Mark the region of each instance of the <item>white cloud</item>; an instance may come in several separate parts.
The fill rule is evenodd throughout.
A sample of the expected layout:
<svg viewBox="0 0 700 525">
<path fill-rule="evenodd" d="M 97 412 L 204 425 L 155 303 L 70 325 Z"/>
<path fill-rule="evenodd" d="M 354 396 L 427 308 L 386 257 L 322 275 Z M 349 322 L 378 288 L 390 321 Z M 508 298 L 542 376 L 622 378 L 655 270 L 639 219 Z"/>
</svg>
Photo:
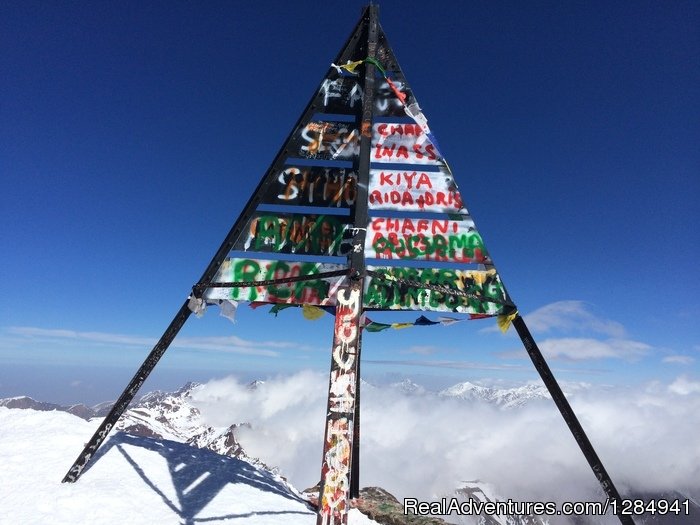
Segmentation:
<svg viewBox="0 0 700 525">
<path fill-rule="evenodd" d="M 19 343 L 28 341 L 41 342 L 47 344 L 64 344 L 68 342 L 74 343 L 78 342 L 99 345 L 110 345 L 148 347 L 153 347 L 157 342 L 158 338 L 100 332 L 86 332 L 62 329 L 49 329 L 23 326 L 25 327 L 9 327 L 4 330 L 8 333 L 17 337 Z M 171 347 L 271 357 L 280 356 L 278 350 L 291 348 L 300 349 L 298 344 L 285 341 L 251 341 L 233 335 L 229 336 L 185 337 L 177 337 L 172 343 Z"/>
<path fill-rule="evenodd" d="M 673 355 L 662 358 L 662 362 L 672 364 L 676 364 L 687 365 L 691 364 L 695 362 L 695 358 L 685 355 Z"/>
<path fill-rule="evenodd" d="M 253 390 L 232 378 L 209 382 L 201 389 L 194 393 L 193 402 L 200 410 L 207 423 L 216 426 L 227 426 L 236 422 L 248 422 L 252 424 L 252 429 L 241 427 L 237 436 L 244 443 L 247 454 L 260 458 L 270 466 L 282 466 L 284 475 L 294 479 L 300 489 L 315 485 L 320 477 L 320 459 L 322 454 L 323 424 L 327 400 L 328 375 L 316 372 L 304 371 L 294 375 L 266 381 Z"/>
<path fill-rule="evenodd" d="M 673 393 L 678 395 L 687 396 L 693 394 L 700 394 L 700 382 L 691 380 L 685 375 L 677 378 L 673 383 L 669 385 L 668 390 Z"/>
<path fill-rule="evenodd" d="M 532 332 L 546 333 L 551 331 L 578 332 L 584 333 L 591 332 L 608 336 L 612 338 L 621 338 L 625 336 L 625 329 L 621 324 L 615 321 L 600 318 L 589 311 L 586 304 L 581 301 L 570 300 L 555 302 L 544 306 L 524 316 L 528 326 Z"/>
<path fill-rule="evenodd" d="M 640 342 L 624 339 L 610 339 L 602 341 L 590 338 L 559 338 L 555 339 L 547 339 L 537 344 L 544 356 L 551 359 L 563 358 L 573 360 L 579 360 L 613 358 L 631 360 L 641 358 L 652 350 L 651 346 Z"/>
<path fill-rule="evenodd" d="M 20 327 L 9 327 L 5 330 L 11 334 L 34 339 L 45 340 L 49 339 L 60 340 L 72 340 L 87 341 L 97 343 L 119 344 L 124 345 L 153 346 L 157 340 L 152 338 L 120 334 L 97 332 L 84 332 L 65 329 L 47 329 L 36 327 L 18 326 Z"/>
<path fill-rule="evenodd" d="M 613 358 L 630 360 L 639 359 L 654 349 L 648 344 L 625 338 L 625 328 L 618 322 L 601 318 L 589 312 L 584 301 L 556 301 L 523 316 L 528 327 L 532 333 L 547 333 L 554 332 L 558 335 L 569 335 L 569 337 L 553 337 L 542 341 L 538 341 L 538 345 L 545 357 L 552 359 L 566 359 L 575 361 Z M 509 350 L 498 354 L 502 358 L 507 359 L 524 357 L 522 353 Z M 497 327 L 490 327 L 480 332 L 497 332 Z M 596 334 L 609 337 L 603 339 L 597 339 L 589 336 Z M 585 334 L 585 337 L 571 337 L 572 334 L 578 335 Z"/>
<path fill-rule="evenodd" d="M 361 448 L 361 486 L 380 485 L 400 497 L 434 499 L 449 494 L 461 481 L 477 479 L 494 483 L 501 496 L 522 500 L 575 500 L 598 499 L 600 489 L 584 458 L 551 400 L 539 400 L 517 410 L 505 411 L 489 406 L 427 396 L 403 396 L 397 389 L 365 388 L 362 393 Z M 682 488 L 700 494 L 700 451 L 695 438 L 700 419 L 700 384 L 681 377 L 670 386 L 651 385 L 649 389 L 577 389 L 570 401 L 604 464 L 624 496 L 628 487 L 653 491 Z M 304 489 L 319 481 L 328 374 L 305 372 L 270 381 L 252 392 L 231 378 L 206 384 L 194 400 L 208 423 L 222 426 L 246 420 L 252 428 L 241 428 L 240 439 L 248 452 L 279 468 L 296 485 Z M 679 402 L 677 392 L 684 392 L 683 402 Z"/>
</svg>

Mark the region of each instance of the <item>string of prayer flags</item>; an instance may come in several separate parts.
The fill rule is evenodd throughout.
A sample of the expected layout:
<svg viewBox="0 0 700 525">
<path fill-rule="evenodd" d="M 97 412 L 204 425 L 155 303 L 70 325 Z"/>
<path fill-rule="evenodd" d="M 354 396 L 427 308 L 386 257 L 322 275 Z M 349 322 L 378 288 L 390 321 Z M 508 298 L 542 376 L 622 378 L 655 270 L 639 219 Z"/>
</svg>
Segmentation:
<svg viewBox="0 0 700 525">
<path fill-rule="evenodd" d="M 410 324 L 410 322 L 398 323 L 380 323 L 373 321 L 368 317 L 365 317 L 362 327 L 369 332 L 380 332 L 389 329 L 402 329 L 414 326 L 424 326 L 441 325 L 446 326 L 466 320 L 466 318 L 461 319 L 446 317 L 439 317 L 437 321 L 433 321 L 423 315 L 422 315 Z"/>
<path fill-rule="evenodd" d="M 468 318 L 457 318 L 442 316 L 435 321 L 430 319 L 424 315 L 420 315 L 414 322 L 407 322 L 381 323 L 373 321 L 364 314 L 361 326 L 369 332 L 380 332 L 389 329 L 402 329 L 414 326 L 432 326 L 437 325 L 448 326 L 460 322 L 468 320 L 485 318 L 494 316 L 487 314 L 470 314 Z M 301 305 L 282 303 L 274 303 L 253 302 L 249 303 L 252 308 L 257 308 L 265 304 L 273 305 L 269 312 L 277 316 L 280 312 L 289 308 L 296 308 L 301 306 L 304 318 L 310 320 L 317 320 L 327 312 L 335 316 L 335 307 L 329 305 L 321 306 L 306 304 Z M 509 327 L 517 312 L 510 316 L 499 316 L 499 327 L 503 330 L 500 323 L 505 322 Z"/>
<path fill-rule="evenodd" d="M 303 310 L 302 313 L 304 317 L 311 320 L 315 320 L 319 318 L 327 312 L 335 314 L 335 306 L 321 306 L 306 304 L 301 305 L 297 304 L 281 303 L 274 303 L 255 301 L 249 303 L 249 306 L 254 309 L 267 305 L 272 305 L 272 308 L 268 312 L 277 316 L 280 312 L 289 308 L 297 308 L 301 306 Z"/>
<path fill-rule="evenodd" d="M 414 322 L 377 323 L 363 314 L 363 320 L 360 326 L 370 332 L 379 332 L 389 329 L 402 329 L 414 326 L 431 326 L 438 325 L 447 326 L 467 320 L 481 319 L 495 316 L 488 314 L 471 314 L 466 318 L 458 318 L 443 316 L 438 317 L 437 320 L 432 320 L 421 314 Z M 307 304 L 270 303 L 254 301 L 249 303 L 250 308 L 256 309 L 267 304 L 271 305 L 270 313 L 276 316 L 285 309 L 302 307 L 302 316 L 308 320 L 318 320 L 327 312 L 335 316 L 335 307 L 331 305 L 322 306 Z M 220 315 L 228 318 L 233 322 L 238 305 L 237 301 L 228 300 L 210 301 L 198 300 L 193 296 L 187 304 L 193 312 L 199 316 L 203 315 L 207 304 L 218 304 L 221 309 Z M 497 316 L 498 327 L 505 333 L 518 313 L 516 310 L 513 314 Z M 394 280 L 394 276 L 387 276 L 387 280 Z"/>
</svg>

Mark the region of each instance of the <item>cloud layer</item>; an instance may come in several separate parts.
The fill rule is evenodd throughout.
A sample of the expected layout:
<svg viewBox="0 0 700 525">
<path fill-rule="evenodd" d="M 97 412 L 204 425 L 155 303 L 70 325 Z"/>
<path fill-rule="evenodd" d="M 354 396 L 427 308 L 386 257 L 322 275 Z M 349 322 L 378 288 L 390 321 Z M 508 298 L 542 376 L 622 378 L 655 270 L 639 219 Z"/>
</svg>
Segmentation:
<svg viewBox="0 0 700 525">
<path fill-rule="evenodd" d="M 79 343 L 83 344 L 152 347 L 157 343 L 158 339 L 154 338 L 112 333 L 79 331 L 62 329 L 49 329 L 34 327 L 6 327 L 5 332 L 17 338 L 23 342 L 36 341 L 58 345 L 69 343 L 74 344 Z M 237 336 L 205 336 L 203 337 L 179 337 L 174 340 L 171 347 L 178 348 L 204 350 L 257 356 L 274 357 L 280 355 L 279 350 L 291 348 L 300 348 L 300 345 L 286 341 L 257 341 L 247 340 Z"/>
<path fill-rule="evenodd" d="M 361 486 L 379 485 L 402 497 L 436 498 L 448 494 L 463 481 L 477 479 L 495 484 L 501 496 L 526 501 L 602 499 L 600 489 L 585 460 L 551 400 L 539 400 L 516 410 L 503 411 L 493 406 L 427 396 L 408 396 L 395 389 L 366 386 L 362 390 L 361 449 Z M 682 376 L 669 385 L 653 383 L 642 389 L 580 389 L 570 402 L 604 463 L 623 495 L 628 488 L 656 491 L 679 489 L 700 493 L 700 446 L 695 438 L 700 421 L 700 383 Z M 241 429 L 240 438 L 246 451 L 277 467 L 302 489 L 319 481 L 327 376 L 313 372 L 304 372 L 275 379 L 252 391 L 232 378 L 207 383 L 193 399 L 208 423 L 221 426 L 244 421 L 251 422 L 251 429 Z"/>
</svg>

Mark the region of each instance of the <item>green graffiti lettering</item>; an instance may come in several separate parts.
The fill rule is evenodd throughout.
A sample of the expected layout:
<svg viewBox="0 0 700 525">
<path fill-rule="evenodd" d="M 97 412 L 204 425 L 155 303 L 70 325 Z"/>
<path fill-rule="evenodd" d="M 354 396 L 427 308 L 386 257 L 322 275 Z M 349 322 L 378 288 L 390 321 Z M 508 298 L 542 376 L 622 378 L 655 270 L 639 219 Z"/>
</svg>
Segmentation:
<svg viewBox="0 0 700 525">
<path fill-rule="evenodd" d="M 281 253 L 301 253 L 325 255 L 333 255 L 338 253 L 345 226 L 343 219 L 335 216 L 329 216 L 299 215 L 289 214 L 287 215 L 262 215 L 255 219 L 252 237 L 253 235 L 252 250 L 273 251 Z"/>
<path fill-rule="evenodd" d="M 260 265 L 254 260 L 245 259 L 236 261 L 233 267 L 233 282 L 250 282 L 258 280 L 257 276 L 260 270 Z M 253 287 L 246 289 L 238 288 L 231 288 L 231 299 L 239 299 L 242 295 L 244 296 L 243 290 L 249 290 L 247 294 L 247 299 L 253 301 L 257 298 L 257 293 L 255 288 Z"/>
<path fill-rule="evenodd" d="M 401 234 L 393 231 L 375 233 L 371 246 L 378 258 L 419 259 L 442 261 L 475 262 L 485 262 L 486 252 L 480 235 L 475 231 L 459 234 L 445 235 L 439 234 L 427 235 L 422 233 L 412 234 Z"/>
<path fill-rule="evenodd" d="M 505 292 L 495 270 L 481 271 L 472 270 L 464 271 L 448 269 L 386 268 L 374 270 L 396 280 L 373 278 L 369 280 L 365 297 L 365 306 L 379 308 L 412 310 L 421 309 L 479 314 L 496 315 L 501 311 L 501 304 L 481 299 L 490 298 L 499 301 L 505 301 Z M 468 292 L 469 296 L 451 294 L 410 285 L 402 280 L 441 286 L 454 290 Z"/>
<path fill-rule="evenodd" d="M 365 303 L 367 305 L 387 305 L 387 287 L 380 284 L 379 280 L 374 279 L 370 280 L 368 288 L 364 297 Z"/>
<path fill-rule="evenodd" d="M 478 261 L 482 260 L 486 252 L 484 248 L 482 239 L 479 233 L 474 230 L 465 234 L 450 236 L 449 241 L 449 255 L 450 259 L 461 260 L 466 260 L 466 259 Z"/>
<path fill-rule="evenodd" d="M 443 235 L 435 235 L 433 238 L 433 256 L 434 260 L 448 260 L 447 253 L 447 248 L 448 242 Z"/>
<path fill-rule="evenodd" d="M 284 228 L 278 216 L 262 216 L 257 219 L 255 242 L 255 249 L 258 250 L 271 246 L 273 250 L 279 249 L 284 239 Z"/>
<path fill-rule="evenodd" d="M 231 287 L 227 292 L 232 300 L 280 302 L 296 304 L 321 304 L 328 301 L 331 283 L 324 279 L 316 279 L 286 283 L 275 283 L 274 281 L 302 275 L 307 276 L 313 276 L 328 269 L 324 269 L 324 265 L 310 262 L 301 263 L 281 261 L 271 261 L 248 259 L 229 259 L 230 265 L 225 273 L 224 282 L 250 283 L 256 281 L 272 281 L 268 284 L 248 287 Z M 331 265 L 331 270 L 338 269 L 339 265 Z"/>
<path fill-rule="evenodd" d="M 277 261 L 269 265 L 265 279 L 268 280 L 280 279 L 288 276 L 290 268 L 286 262 L 282 261 Z M 267 288 L 268 293 L 278 299 L 288 299 L 291 295 L 291 287 L 287 284 L 282 284 L 280 287 L 275 284 L 271 284 Z"/>
<path fill-rule="evenodd" d="M 311 303 L 318 302 L 328 297 L 330 287 L 330 283 L 321 279 L 308 281 L 300 281 L 295 284 L 294 297 L 301 302 L 305 301 Z M 318 273 L 318 266 L 314 263 L 301 263 L 299 275 L 312 275 Z"/>
</svg>

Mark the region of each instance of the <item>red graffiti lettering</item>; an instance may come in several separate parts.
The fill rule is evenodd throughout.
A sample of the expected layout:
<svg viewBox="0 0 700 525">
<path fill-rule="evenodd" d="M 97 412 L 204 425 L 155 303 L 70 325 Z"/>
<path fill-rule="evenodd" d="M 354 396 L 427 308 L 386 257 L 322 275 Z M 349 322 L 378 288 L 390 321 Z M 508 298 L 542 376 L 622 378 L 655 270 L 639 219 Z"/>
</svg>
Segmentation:
<svg viewBox="0 0 700 525">
<path fill-rule="evenodd" d="M 425 173 L 421 173 L 418 180 L 416 184 L 416 189 L 420 189 L 422 185 L 428 188 L 432 188 L 432 185 L 429 176 Z"/>
<path fill-rule="evenodd" d="M 398 136 L 411 135 L 418 136 L 423 133 L 422 129 L 417 124 L 390 124 L 382 123 L 377 126 L 377 132 L 383 136 L 400 135 Z"/>
</svg>

